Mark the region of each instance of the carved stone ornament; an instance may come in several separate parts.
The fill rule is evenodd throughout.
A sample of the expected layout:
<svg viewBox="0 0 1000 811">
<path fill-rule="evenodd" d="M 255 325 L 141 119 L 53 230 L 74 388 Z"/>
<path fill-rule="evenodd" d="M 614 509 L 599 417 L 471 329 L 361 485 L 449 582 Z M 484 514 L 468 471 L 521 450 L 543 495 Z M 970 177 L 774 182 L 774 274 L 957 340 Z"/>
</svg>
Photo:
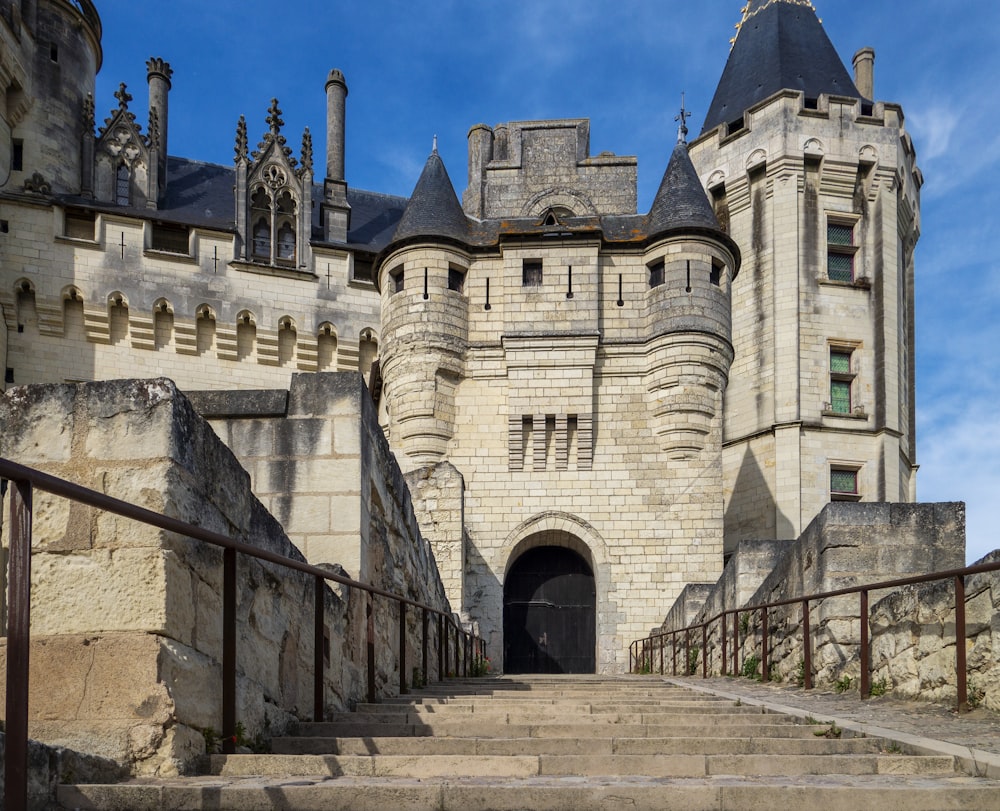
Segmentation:
<svg viewBox="0 0 1000 811">
<path fill-rule="evenodd" d="M 287 184 L 287 177 L 283 169 L 276 164 L 270 164 L 263 169 L 261 176 L 266 183 L 273 189 L 278 189 Z"/>
<path fill-rule="evenodd" d="M 51 186 L 37 170 L 29 179 L 25 180 L 23 188 L 25 192 L 30 192 L 47 195 L 51 193 Z"/>
</svg>

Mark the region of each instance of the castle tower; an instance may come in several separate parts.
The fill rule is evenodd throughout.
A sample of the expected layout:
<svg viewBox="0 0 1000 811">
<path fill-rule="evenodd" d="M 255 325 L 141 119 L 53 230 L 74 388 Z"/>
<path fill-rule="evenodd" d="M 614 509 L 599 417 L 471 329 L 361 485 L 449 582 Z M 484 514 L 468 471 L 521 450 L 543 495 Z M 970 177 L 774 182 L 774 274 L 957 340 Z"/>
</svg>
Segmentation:
<svg viewBox="0 0 1000 811">
<path fill-rule="evenodd" d="M 435 463 L 443 459 L 455 428 L 454 390 L 464 375 L 464 358 L 468 335 L 468 302 L 462 291 L 471 258 L 463 247 L 467 239 L 468 224 L 443 163 L 435 148 L 427 161 L 383 261 L 379 280 L 383 304 L 383 340 L 380 365 L 386 384 L 385 394 L 393 446 L 407 457 L 399 461 L 405 469 Z"/>
<path fill-rule="evenodd" d="M 100 18 L 91 0 L 40 0 L 29 2 L 0 3 L 0 180 L 7 191 L 27 190 L 47 194 L 80 194 L 82 182 L 81 146 L 87 125 L 93 127 L 92 102 L 96 75 L 102 60 Z"/>
<path fill-rule="evenodd" d="M 914 342 L 913 251 L 920 232 L 919 195 L 922 179 L 899 105 L 872 101 L 874 51 L 863 49 L 856 58 L 857 87 L 831 43 L 811 3 L 794 0 L 750 0 L 699 138 L 691 144 L 690 155 L 730 236 L 743 247 L 744 269 L 733 287 L 733 341 L 735 353 L 726 399 L 724 446 L 727 552 L 741 539 L 795 538 L 829 500 L 911 501 L 915 498 Z"/>
</svg>

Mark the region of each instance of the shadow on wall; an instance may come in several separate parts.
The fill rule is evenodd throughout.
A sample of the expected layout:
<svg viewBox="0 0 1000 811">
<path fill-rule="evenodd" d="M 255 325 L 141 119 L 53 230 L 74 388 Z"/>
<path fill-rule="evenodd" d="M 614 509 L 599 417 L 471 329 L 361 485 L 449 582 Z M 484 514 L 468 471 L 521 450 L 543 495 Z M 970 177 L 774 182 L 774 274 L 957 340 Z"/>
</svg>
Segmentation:
<svg viewBox="0 0 1000 811">
<path fill-rule="evenodd" d="M 725 512 L 724 521 L 725 555 L 735 552 L 738 541 L 742 539 L 776 537 L 778 525 L 787 526 L 788 520 L 778 509 L 773 496 L 773 490 L 751 449 L 746 448 Z"/>
</svg>

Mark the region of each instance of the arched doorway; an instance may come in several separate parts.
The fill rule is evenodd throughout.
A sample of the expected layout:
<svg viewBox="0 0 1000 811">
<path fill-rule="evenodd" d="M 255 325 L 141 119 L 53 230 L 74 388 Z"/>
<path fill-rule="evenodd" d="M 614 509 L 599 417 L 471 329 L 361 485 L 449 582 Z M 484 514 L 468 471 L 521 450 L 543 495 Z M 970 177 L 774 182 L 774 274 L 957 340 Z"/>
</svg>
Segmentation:
<svg viewBox="0 0 1000 811">
<path fill-rule="evenodd" d="M 509 673 L 594 673 L 596 669 L 596 594 L 594 573 L 586 560 L 576 552 L 562 546 L 539 546 L 527 550 L 510 567 L 504 585 L 504 672 Z"/>
</svg>

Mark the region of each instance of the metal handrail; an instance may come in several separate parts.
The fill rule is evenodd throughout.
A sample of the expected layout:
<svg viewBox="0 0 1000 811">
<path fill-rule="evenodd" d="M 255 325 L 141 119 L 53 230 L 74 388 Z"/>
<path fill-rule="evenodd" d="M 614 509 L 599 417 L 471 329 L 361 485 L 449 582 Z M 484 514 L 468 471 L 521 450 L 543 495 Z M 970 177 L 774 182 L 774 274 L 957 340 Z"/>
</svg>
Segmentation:
<svg viewBox="0 0 1000 811">
<path fill-rule="evenodd" d="M 797 604 L 801 606 L 801 630 L 803 654 L 803 688 L 813 688 L 810 604 L 834 597 L 858 594 L 860 599 L 859 616 L 861 635 L 859 644 L 861 674 L 859 688 L 862 699 L 867 699 L 871 693 L 871 668 L 869 596 L 871 592 L 895 589 L 914 584 L 952 580 L 955 591 L 955 614 L 957 711 L 968 711 L 968 696 L 966 646 L 957 644 L 957 640 L 966 638 L 965 599 L 965 577 L 977 574 L 1000 571 L 1000 561 L 988 563 L 860 585 L 725 610 L 701 622 L 683 628 L 651 634 L 630 644 L 630 671 L 635 672 L 648 666 L 651 671 L 654 652 L 659 646 L 660 658 L 660 674 L 664 673 L 663 654 L 665 639 L 669 637 L 673 656 L 673 675 L 677 675 L 677 635 L 684 634 L 685 675 L 693 675 L 700 655 L 702 678 L 708 678 L 709 628 L 721 619 L 720 654 L 723 674 L 728 663 L 728 618 L 733 616 L 732 641 L 732 664 L 734 673 L 739 672 L 740 632 L 740 615 L 760 612 L 761 638 L 761 680 L 770 680 L 770 660 L 768 610 Z M 693 663 L 690 656 L 690 636 L 699 632 L 703 641 Z M 716 643 L 713 637 L 711 647 L 714 654 Z"/>
<path fill-rule="evenodd" d="M 315 584 L 314 627 L 314 720 L 321 721 L 324 715 L 324 605 L 327 580 L 367 592 L 367 701 L 376 701 L 374 596 L 386 598 L 399 604 L 399 693 L 409 692 L 406 680 L 406 607 L 422 611 L 422 673 L 428 678 L 428 628 L 431 615 L 437 615 L 438 680 L 443 682 L 450 664 L 449 647 L 454 647 L 454 674 L 468 676 L 470 659 L 481 662 L 486 654 L 482 638 L 461 628 L 451 614 L 434 607 L 371 585 L 161 514 L 0 457 L 0 479 L 9 481 L 11 526 L 8 587 L 9 610 L 7 636 L 5 790 L 6 808 L 17 809 L 27 807 L 28 713 L 32 494 L 34 488 L 224 549 L 223 558 L 223 660 L 222 741 L 224 754 L 234 754 L 236 737 L 236 627 L 237 555 L 241 554 L 313 576 Z M 449 644 L 450 631 L 454 630 L 453 642 Z"/>
</svg>

